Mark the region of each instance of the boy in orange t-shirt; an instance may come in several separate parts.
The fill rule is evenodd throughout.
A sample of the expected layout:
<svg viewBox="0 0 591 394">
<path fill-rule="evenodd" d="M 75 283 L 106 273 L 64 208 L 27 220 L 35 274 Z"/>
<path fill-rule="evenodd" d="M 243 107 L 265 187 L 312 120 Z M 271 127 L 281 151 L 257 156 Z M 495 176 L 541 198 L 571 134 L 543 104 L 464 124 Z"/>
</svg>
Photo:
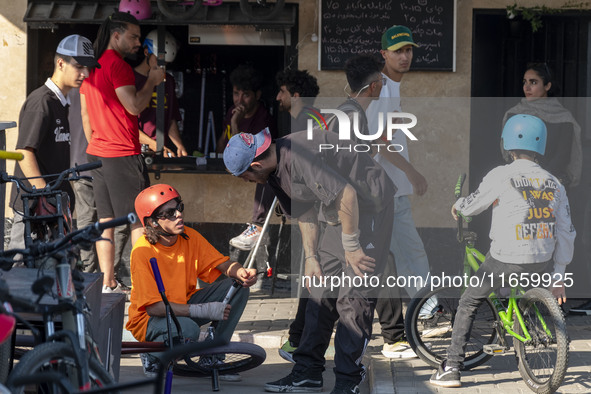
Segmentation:
<svg viewBox="0 0 591 394">
<path fill-rule="evenodd" d="M 198 340 L 201 326 L 213 320 L 220 320 L 216 330 L 216 337 L 228 342 L 242 314 L 248 298 L 248 290 L 239 290 L 228 304 L 221 303 L 232 284 L 231 278 L 239 279 L 247 289 L 256 282 L 256 269 L 245 269 L 239 262 L 231 262 L 228 257 L 221 254 L 200 234 L 192 228 L 185 227 L 182 214 L 184 207 L 179 193 L 169 185 L 159 184 L 143 190 L 135 199 L 135 208 L 144 228 L 144 234 L 134 245 L 131 254 L 131 273 L 132 287 L 130 299 L 129 318 L 126 327 L 138 341 L 162 341 L 168 338 L 164 304 L 161 297 L 149 263 L 150 258 L 157 258 L 159 269 L 169 302 L 181 325 L 184 337 L 194 341 Z M 145 374 L 151 376 L 157 372 L 158 365 L 155 359 L 157 355 L 141 354 Z M 201 289 L 197 289 L 197 278 L 208 283 L 214 282 L 223 273 L 229 278 L 209 285 Z"/>
</svg>

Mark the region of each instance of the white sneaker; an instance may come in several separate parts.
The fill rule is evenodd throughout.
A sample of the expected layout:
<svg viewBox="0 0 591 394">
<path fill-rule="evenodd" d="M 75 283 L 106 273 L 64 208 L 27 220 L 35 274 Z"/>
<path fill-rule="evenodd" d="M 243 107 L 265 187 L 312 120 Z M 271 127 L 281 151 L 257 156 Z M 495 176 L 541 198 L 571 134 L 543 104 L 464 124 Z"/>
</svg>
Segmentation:
<svg viewBox="0 0 591 394">
<path fill-rule="evenodd" d="M 157 362 L 152 361 L 150 356 L 149 355 L 145 353 L 141 353 L 140 358 L 145 376 L 149 378 L 153 378 L 157 376 L 159 370 L 160 364 Z"/>
<path fill-rule="evenodd" d="M 106 285 L 103 285 L 102 292 L 103 293 L 117 293 L 124 294 L 128 295 L 130 293 L 130 289 L 118 282 L 117 283 L 116 287 L 112 288 Z"/>
<path fill-rule="evenodd" d="M 393 344 L 384 344 L 383 348 L 381 352 L 385 357 L 390 358 L 403 359 L 414 358 L 418 357 L 411 347 L 407 341 L 399 341 Z"/>
<path fill-rule="evenodd" d="M 259 238 L 261 233 L 256 225 L 252 224 L 248 224 L 248 227 L 239 235 L 233 238 L 229 241 L 230 245 L 238 249 L 246 251 L 251 250 L 255 245 Z"/>
<path fill-rule="evenodd" d="M 125 295 L 126 302 L 127 301 L 129 301 L 130 295 L 130 289 L 126 286 L 118 282 L 116 287 L 112 288 L 106 285 L 103 285 L 102 289 L 102 293 L 116 293 Z"/>
</svg>

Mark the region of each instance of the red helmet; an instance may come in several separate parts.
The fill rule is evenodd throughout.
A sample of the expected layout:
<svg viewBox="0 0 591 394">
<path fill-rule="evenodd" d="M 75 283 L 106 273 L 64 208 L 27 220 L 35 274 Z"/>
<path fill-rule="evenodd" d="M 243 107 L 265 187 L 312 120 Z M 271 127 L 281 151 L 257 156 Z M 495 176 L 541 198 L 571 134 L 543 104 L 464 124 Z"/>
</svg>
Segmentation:
<svg viewBox="0 0 591 394">
<path fill-rule="evenodd" d="M 135 200 L 135 210 L 143 226 L 145 226 L 145 218 L 151 217 L 156 209 L 162 205 L 176 198 L 180 198 L 180 194 L 171 186 L 164 184 L 156 184 L 158 185 L 150 186 L 139 193 Z"/>
<path fill-rule="evenodd" d="M 121 0 L 119 4 L 119 11 L 129 13 L 134 16 L 138 20 L 149 19 L 152 15 L 152 11 L 151 7 L 150 0 Z"/>
</svg>

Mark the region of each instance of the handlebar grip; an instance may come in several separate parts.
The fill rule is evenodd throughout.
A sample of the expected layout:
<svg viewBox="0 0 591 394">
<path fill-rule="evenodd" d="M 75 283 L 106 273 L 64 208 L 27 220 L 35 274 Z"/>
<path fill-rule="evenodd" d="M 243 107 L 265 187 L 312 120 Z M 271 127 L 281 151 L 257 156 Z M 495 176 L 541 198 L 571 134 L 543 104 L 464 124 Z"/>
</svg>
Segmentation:
<svg viewBox="0 0 591 394">
<path fill-rule="evenodd" d="M 72 169 L 76 172 L 80 172 L 89 171 L 98 168 L 102 167 L 102 161 L 99 160 L 99 161 L 82 164 L 75 167 Z"/>
<path fill-rule="evenodd" d="M 466 178 L 466 174 L 464 173 L 459 176 L 459 177 L 454 190 L 454 194 L 456 198 L 459 198 L 461 195 L 462 188 L 465 180 Z"/>
<path fill-rule="evenodd" d="M 222 302 L 225 304 L 229 303 L 235 293 L 237 292 L 241 285 L 241 283 L 235 280 L 234 279 L 232 286 L 231 286 Z"/>
<path fill-rule="evenodd" d="M 137 221 L 137 217 L 134 213 L 130 213 L 126 216 L 116 218 L 106 222 L 98 222 L 94 224 L 96 230 L 102 232 L 104 229 L 111 228 L 127 224 L 132 224 Z"/>
<path fill-rule="evenodd" d="M 0 160 L 14 160 L 19 161 L 23 159 L 24 157 L 22 153 L 15 152 L 1 151 L 0 152 Z"/>
<path fill-rule="evenodd" d="M 156 258 L 150 258 L 150 263 L 157 285 L 159 293 L 164 293 L 165 289 L 162 280 Z"/>
</svg>

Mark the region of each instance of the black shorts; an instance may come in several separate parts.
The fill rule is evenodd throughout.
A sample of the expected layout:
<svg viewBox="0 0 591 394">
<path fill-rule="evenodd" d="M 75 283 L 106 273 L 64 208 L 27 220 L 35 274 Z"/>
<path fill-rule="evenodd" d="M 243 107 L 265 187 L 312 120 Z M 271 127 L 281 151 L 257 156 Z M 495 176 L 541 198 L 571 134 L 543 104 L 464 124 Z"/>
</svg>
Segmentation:
<svg viewBox="0 0 591 394">
<path fill-rule="evenodd" d="M 120 217 L 131 213 L 135 213 L 134 203 L 137 195 L 150 184 L 148 174 L 141 155 L 107 158 L 99 157 L 88 154 L 88 158 L 89 162 L 102 161 L 102 167 L 92 170 L 93 182 L 93 187 L 98 219 Z"/>
</svg>

